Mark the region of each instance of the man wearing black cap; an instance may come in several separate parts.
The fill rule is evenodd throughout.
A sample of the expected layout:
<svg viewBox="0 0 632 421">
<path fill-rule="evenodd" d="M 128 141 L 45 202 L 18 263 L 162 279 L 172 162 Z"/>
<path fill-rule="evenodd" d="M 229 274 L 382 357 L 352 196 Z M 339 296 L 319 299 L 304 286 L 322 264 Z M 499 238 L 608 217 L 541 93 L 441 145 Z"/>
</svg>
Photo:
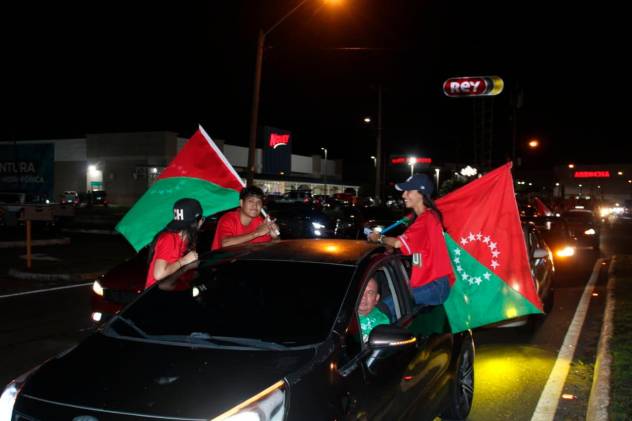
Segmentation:
<svg viewBox="0 0 632 421">
<path fill-rule="evenodd" d="M 396 184 L 396 189 L 401 191 L 406 207 L 412 209 L 416 215 L 416 219 L 400 237 L 388 237 L 376 232 L 371 233 L 368 237 L 369 241 L 374 241 L 389 246 L 400 249 L 403 255 L 412 255 L 412 270 L 410 283 L 416 303 L 420 305 L 434 305 L 443 303 L 448 298 L 450 285 L 455 281 L 447 249 L 443 235 L 442 214 L 431 199 L 434 189 L 431 179 L 426 174 L 415 174 L 402 183 Z M 386 305 L 390 304 L 385 300 Z"/>
<path fill-rule="evenodd" d="M 204 220 L 202 207 L 196 199 L 185 198 L 177 201 L 173 207 L 173 219 L 163 230 L 156 235 L 150 247 L 149 257 L 150 263 L 147 275 L 145 288 L 177 271 L 182 267 L 198 259 L 195 249 L 198 231 Z"/>
</svg>

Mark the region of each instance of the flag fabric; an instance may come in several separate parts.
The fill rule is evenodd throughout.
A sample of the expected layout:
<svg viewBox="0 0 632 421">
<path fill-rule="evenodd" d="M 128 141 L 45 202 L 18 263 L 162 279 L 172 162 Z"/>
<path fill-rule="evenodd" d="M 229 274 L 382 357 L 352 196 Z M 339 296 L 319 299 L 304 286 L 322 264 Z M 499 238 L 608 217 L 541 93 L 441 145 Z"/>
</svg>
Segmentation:
<svg viewBox="0 0 632 421">
<path fill-rule="evenodd" d="M 544 216 L 553 216 L 553 213 L 539 197 L 535 197 L 534 199 L 534 203 L 536 207 L 536 209 L 539 215 Z"/>
<path fill-rule="evenodd" d="M 164 228 L 173 218 L 173 203 L 182 198 L 194 198 L 200 202 L 205 216 L 236 207 L 239 203 L 239 193 L 245 184 L 222 153 L 201 126 L 187 142 L 173 160 L 162 172 L 155 183 L 146 191 L 116 226 L 116 230 L 123 234 L 136 251 L 150 243 L 156 234 Z"/>
<path fill-rule="evenodd" d="M 537 295 L 528 260 L 526 245 L 515 198 L 510 162 L 437 200 L 436 204 L 443 214 L 446 231 L 445 237 L 456 280 L 444 305 L 453 333 L 529 314 L 542 313 L 542 305 Z"/>
</svg>

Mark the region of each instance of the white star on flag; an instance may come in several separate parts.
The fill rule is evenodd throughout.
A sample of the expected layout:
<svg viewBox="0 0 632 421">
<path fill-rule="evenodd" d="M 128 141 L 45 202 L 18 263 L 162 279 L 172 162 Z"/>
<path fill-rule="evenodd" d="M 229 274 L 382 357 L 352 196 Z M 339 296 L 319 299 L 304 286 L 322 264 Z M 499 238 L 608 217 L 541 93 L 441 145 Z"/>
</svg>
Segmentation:
<svg viewBox="0 0 632 421">
<path fill-rule="evenodd" d="M 498 266 L 499 266 L 498 262 L 495 260 L 493 260 L 491 264 L 491 265 L 494 269 Z"/>
<path fill-rule="evenodd" d="M 470 242 L 475 240 L 475 238 L 474 234 L 470 232 L 468 239 Z"/>
<path fill-rule="evenodd" d="M 461 266 L 459 266 L 461 265 L 457 266 L 457 270 L 459 273 L 463 271 L 461 270 L 463 270 Z"/>
<path fill-rule="evenodd" d="M 489 236 L 485 236 L 483 240 L 483 242 L 487 244 L 488 243 L 490 242 L 491 238 Z"/>
<path fill-rule="evenodd" d="M 490 242 L 489 246 L 492 250 L 496 248 L 497 247 L 497 243 L 491 242 Z"/>
<path fill-rule="evenodd" d="M 463 273 L 462 276 L 463 279 L 466 280 L 470 277 L 467 273 Z"/>
<path fill-rule="evenodd" d="M 499 257 L 497 256 L 501 253 L 499 251 L 495 250 L 491 252 L 493 253 L 492 254 L 494 258 Z"/>
<path fill-rule="evenodd" d="M 491 274 L 488 272 L 487 272 L 482 276 L 487 280 L 489 280 L 491 278 Z"/>
<path fill-rule="evenodd" d="M 483 280 L 479 277 L 477 277 L 475 278 L 475 282 L 477 285 L 481 285 L 480 284 L 482 281 Z"/>
<path fill-rule="evenodd" d="M 460 258 L 457 257 L 453 259 L 454 262 L 458 264 L 459 262 L 460 264 Z"/>
<path fill-rule="evenodd" d="M 470 286 L 474 284 L 473 277 L 469 277 L 471 278 L 467 280 Z"/>
<path fill-rule="evenodd" d="M 479 241 L 481 241 L 482 237 L 482 235 L 480 232 L 476 235 L 476 239 Z"/>
<path fill-rule="evenodd" d="M 461 238 L 460 242 L 461 242 L 462 245 L 466 245 L 468 242 L 469 241 L 465 238 Z"/>
<path fill-rule="evenodd" d="M 461 252 L 462 251 L 458 248 L 454 249 L 454 254 L 458 256 L 460 256 Z"/>
</svg>

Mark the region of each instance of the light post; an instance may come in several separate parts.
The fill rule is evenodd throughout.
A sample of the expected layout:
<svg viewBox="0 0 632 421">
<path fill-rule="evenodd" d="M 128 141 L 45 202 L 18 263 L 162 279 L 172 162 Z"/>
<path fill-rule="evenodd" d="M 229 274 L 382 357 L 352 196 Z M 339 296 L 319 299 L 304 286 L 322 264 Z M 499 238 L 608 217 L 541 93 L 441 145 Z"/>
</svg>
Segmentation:
<svg viewBox="0 0 632 421">
<path fill-rule="evenodd" d="M 415 157 L 409 157 L 408 159 L 408 163 L 410 167 L 411 171 L 411 177 L 414 173 L 414 168 L 417 161 L 417 158 Z"/>
<path fill-rule="evenodd" d="M 322 147 L 320 148 L 323 152 L 324 150 L 324 167 L 323 171 L 324 181 L 324 194 L 327 195 L 327 157 L 328 151 L 326 148 Z"/>
<path fill-rule="evenodd" d="M 252 186 L 254 177 L 255 169 L 256 143 L 258 120 L 258 114 L 260 95 L 260 91 L 262 67 L 262 63 L 266 37 L 280 25 L 284 21 L 293 14 L 304 4 L 310 0 L 303 0 L 282 17 L 266 31 L 260 30 L 258 36 L 256 56 L 256 62 L 253 87 L 252 102 L 249 142 L 248 165 L 247 172 L 247 184 Z M 326 2 L 334 4 L 338 2 L 337 1 L 329 0 Z"/>
<path fill-rule="evenodd" d="M 376 157 L 372 155 L 371 157 L 370 155 L 370 159 L 372 159 L 374 164 L 374 168 L 375 167 L 377 166 L 377 162 Z"/>
</svg>

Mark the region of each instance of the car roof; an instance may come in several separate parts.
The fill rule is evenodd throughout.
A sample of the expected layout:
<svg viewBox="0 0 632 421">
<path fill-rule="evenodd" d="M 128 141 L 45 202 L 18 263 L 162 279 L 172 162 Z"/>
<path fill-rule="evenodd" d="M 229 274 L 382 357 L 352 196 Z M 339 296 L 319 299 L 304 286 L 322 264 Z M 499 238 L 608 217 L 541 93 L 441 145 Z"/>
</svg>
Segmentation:
<svg viewBox="0 0 632 421">
<path fill-rule="evenodd" d="M 286 240 L 272 241 L 267 243 L 251 244 L 230 247 L 202 256 L 200 260 L 216 260 L 219 253 L 226 253 L 226 256 L 221 256 L 223 260 L 254 260 L 304 262 L 327 264 L 336 264 L 354 266 L 379 247 L 374 243 L 358 240 L 320 239 L 300 239 L 298 240 Z"/>
</svg>

